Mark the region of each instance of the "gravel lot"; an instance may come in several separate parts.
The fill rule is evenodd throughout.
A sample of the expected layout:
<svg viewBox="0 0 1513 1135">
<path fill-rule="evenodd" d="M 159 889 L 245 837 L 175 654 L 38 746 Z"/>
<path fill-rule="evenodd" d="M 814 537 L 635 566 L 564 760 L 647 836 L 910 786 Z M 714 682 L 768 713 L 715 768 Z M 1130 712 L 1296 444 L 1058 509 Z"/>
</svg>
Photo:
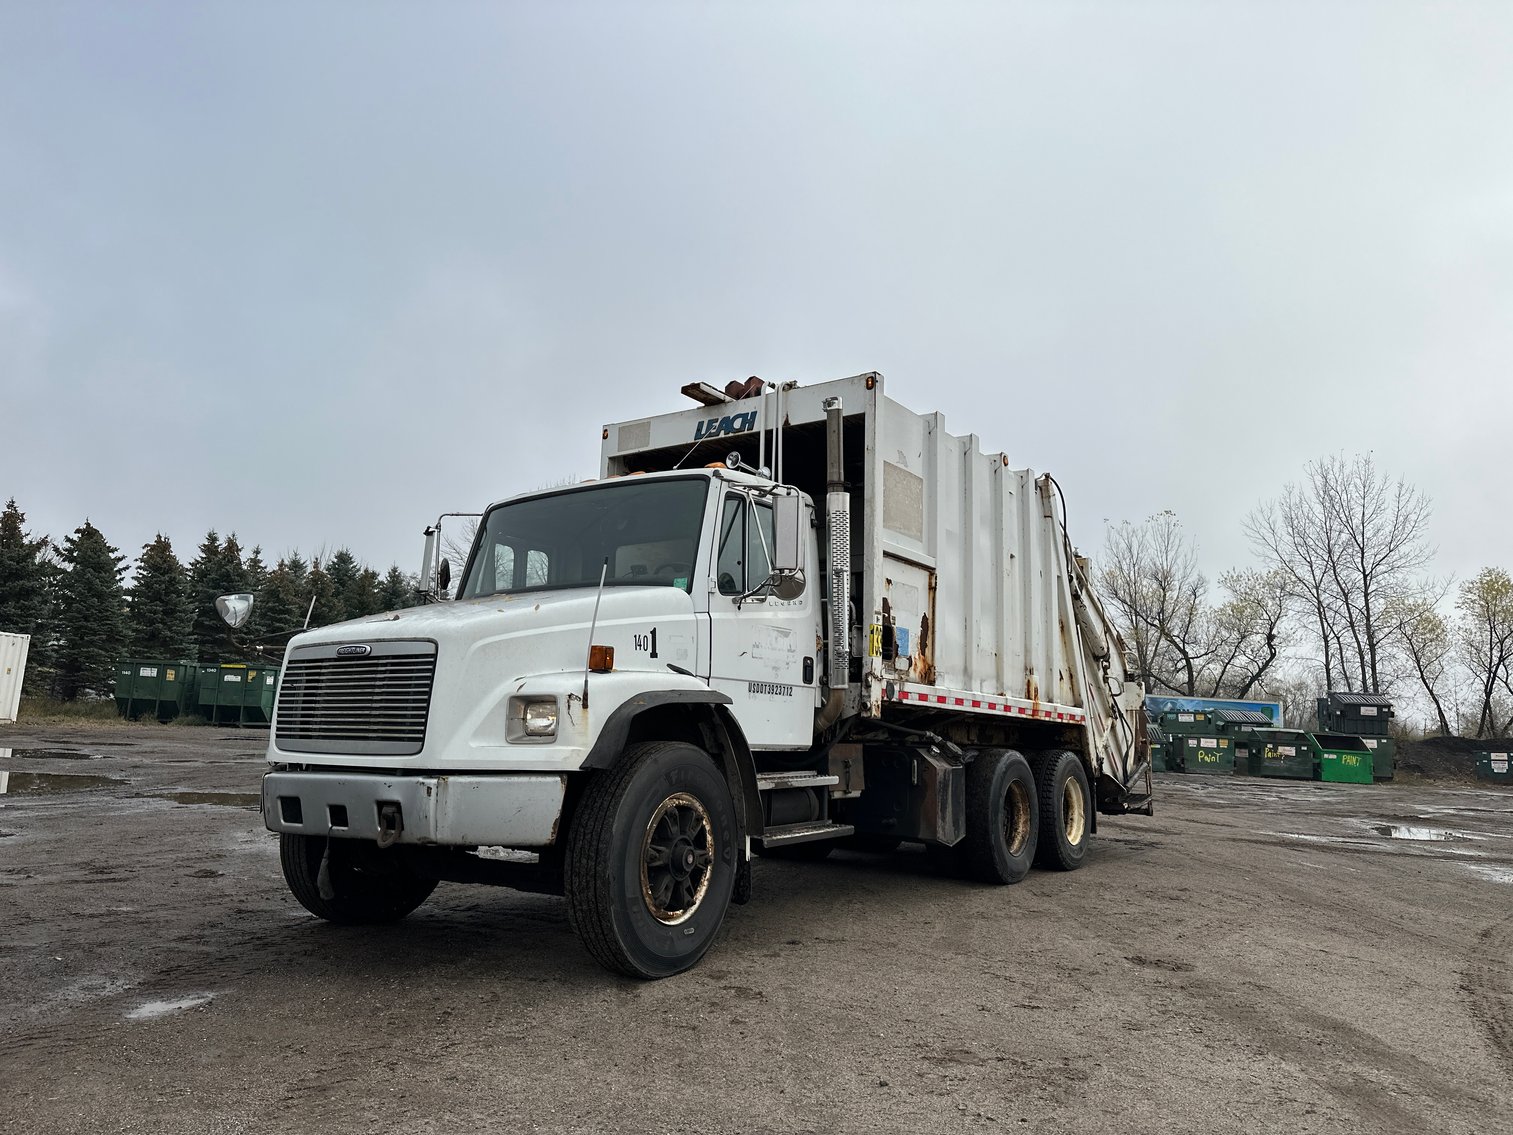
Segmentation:
<svg viewBox="0 0 1513 1135">
<path fill-rule="evenodd" d="M 998 890 L 938 876 L 917 849 L 880 857 L 838 853 L 819 865 L 758 861 L 753 904 L 731 910 L 721 942 L 691 974 L 650 985 L 607 976 L 576 944 L 560 899 L 445 883 L 409 921 L 379 930 L 333 928 L 306 914 L 287 893 L 256 807 L 263 735 L 212 728 L 0 726 L 0 933 L 0 1132 L 893 1132 L 1496 1132 L 1513 1130 L 1513 794 L 1464 784 L 1325 785 L 1171 776 L 1158 778 L 1157 816 L 1105 819 L 1084 870 Z"/>
</svg>

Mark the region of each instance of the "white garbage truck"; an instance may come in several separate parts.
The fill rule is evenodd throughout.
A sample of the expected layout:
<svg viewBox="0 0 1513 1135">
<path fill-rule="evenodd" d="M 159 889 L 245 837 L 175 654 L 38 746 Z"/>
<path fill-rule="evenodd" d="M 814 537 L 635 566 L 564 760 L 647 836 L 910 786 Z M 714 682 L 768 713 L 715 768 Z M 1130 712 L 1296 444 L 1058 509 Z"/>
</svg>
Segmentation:
<svg viewBox="0 0 1513 1135">
<path fill-rule="evenodd" d="M 565 896 L 572 924 L 590 954 L 611 971 L 660 979 L 692 967 L 713 944 L 730 905 L 751 899 L 751 855 L 812 859 L 838 847 L 881 852 L 915 842 L 962 874 L 989 883 L 1014 884 L 1034 865 L 1067 871 L 1082 865 L 1100 814 L 1151 813 L 1151 777 L 1139 675 L 1066 533 L 1064 501 L 1052 476 L 1036 474 L 886 397 L 879 373 L 808 385 L 751 382 L 684 387 L 696 407 L 604 426 L 598 479 L 504 499 L 483 512 L 451 599 L 311 630 L 291 640 L 281 673 L 262 792 L 265 824 L 280 836 L 282 868 L 292 894 L 316 916 L 348 924 L 403 919 L 443 881 L 490 883 Z"/>
</svg>

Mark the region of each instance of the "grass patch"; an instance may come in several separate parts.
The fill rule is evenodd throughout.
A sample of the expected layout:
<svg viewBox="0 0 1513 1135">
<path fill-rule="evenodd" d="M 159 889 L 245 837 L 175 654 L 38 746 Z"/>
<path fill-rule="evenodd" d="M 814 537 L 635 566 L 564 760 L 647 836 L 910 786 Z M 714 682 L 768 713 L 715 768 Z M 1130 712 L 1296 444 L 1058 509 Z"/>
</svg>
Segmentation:
<svg viewBox="0 0 1513 1135">
<path fill-rule="evenodd" d="M 20 700 L 17 718 L 18 723 L 31 721 L 72 722 L 126 722 L 121 718 L 114 700 L 86 700 L 64 701 L 50 697 L 36 696 L 23 696 Z"/>
</svg>

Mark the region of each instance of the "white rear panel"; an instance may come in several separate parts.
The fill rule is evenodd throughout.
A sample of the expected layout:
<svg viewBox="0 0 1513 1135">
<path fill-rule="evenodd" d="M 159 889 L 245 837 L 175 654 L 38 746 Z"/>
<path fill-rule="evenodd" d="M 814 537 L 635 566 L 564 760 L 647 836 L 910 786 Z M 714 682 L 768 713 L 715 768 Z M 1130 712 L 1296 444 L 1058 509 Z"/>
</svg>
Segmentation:
<svg viewBox="0 0 1513 1135">
<path fill-rule="evenodd" d="M 16 720 L 28 653 L 30 636 L 12 633 L 0 633 L 0 722 L 12 722 Z"/>
</svg>

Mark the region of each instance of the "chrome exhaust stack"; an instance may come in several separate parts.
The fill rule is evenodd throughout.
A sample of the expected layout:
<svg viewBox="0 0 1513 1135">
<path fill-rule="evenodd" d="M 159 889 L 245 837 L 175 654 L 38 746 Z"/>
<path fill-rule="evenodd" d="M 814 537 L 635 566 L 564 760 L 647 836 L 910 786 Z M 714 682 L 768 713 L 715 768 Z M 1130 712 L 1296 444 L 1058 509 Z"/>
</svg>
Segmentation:
<svg viewBox="0 0 1513 1135">
<path fill-rule="evenodd" d="M 816 718 L 816 731 L 823 731 L 838 720 L 843 708 L 851 661 L 850 618 L 851 535 L 849 494 L 846 490 L 843 471 L 842 404 L 840 397 L 825 399 L 827 476 L 826 507 L 826 568 L 828 575 L 828 646 L 826 675 L 827 697 Z"/>
</svg>

